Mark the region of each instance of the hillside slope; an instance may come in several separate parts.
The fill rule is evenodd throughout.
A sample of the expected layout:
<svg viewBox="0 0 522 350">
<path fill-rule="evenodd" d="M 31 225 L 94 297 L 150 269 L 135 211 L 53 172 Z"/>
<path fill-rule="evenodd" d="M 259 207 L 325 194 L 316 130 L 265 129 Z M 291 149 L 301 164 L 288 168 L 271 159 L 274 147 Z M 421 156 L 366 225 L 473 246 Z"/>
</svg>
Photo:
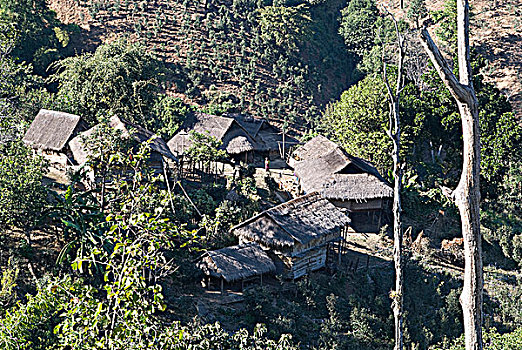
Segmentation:
<svg viewBox="0 0 522 350">
<path fill-rule="evenodd" d="M 340 0 L 328 0 L 318 5 L 295 7 L 290 12 L 280 8 L 266 15 L 277 19 L 270 23 L 271 29 L 264 32 L 260 17 L 263 7 L 258 8 L 255 1 L 176 1 L 162 0 L 146 1 L 124 0 L 50 0 L 50 6 L 57 12 L 59 19 L 66 23 L 76 23 L 88 33 L 86 40 L 76 45 L 79 50 L 92 50 L 95 43 L 113 40 L 126 34 L 131 40 L 141 40 L 174 70 L 175 74 L 166 88 L 169 94 L 180 96 L 189 103 L 203 105 L 207 104 L 232 106 L 283 124 L 295 121 L 297 125 L 310 124 L 319 114 L 322 105 L 338 97 L 352 82 L 353 62 L 344 49 L 342 39 L 338 34 L 338 12 L 345 2 Z M 278 33 L 273 38 L 266 33 Z"/>
<path fill-rule="evenodd" d="M 519 0 L 496 0 L 492 1 L 482 0 L 470 0 L 472 16 L 470 21 L 471 45 L 488 60 L 488 65 L 483 71 L 486 81 L 494 83 L 496 87 L 502 91 L 511 103 L 518 120 L 522 120 L 522 8 Z M 399 1 L 391 0 L 377 0 L 379 4 L 384 5 L 400 16 L 405 16 L 405 12 L 398 9 Z M 445 0 L 435 0 L 433 1 L 426 1 L 426 5 L 430 11 L 443 9 Z M 406 7 L 409 2 L 405 1 Z"/>
</svg>

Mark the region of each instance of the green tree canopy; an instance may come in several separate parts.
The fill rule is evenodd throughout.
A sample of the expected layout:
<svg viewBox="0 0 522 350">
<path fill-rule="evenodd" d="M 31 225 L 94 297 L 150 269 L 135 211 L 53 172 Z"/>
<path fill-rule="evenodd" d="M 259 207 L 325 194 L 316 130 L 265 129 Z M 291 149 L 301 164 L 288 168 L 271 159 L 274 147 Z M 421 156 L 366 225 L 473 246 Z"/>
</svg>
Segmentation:
<svg viewBox="0 0 522 350">
<path fill-rule="evenodd" d="M 164 79 L 166 70 L 160 62 L 140 44 L 130 44 L 123 40 L 119 40 L 112 43 L 99 46 L 94 54 L 89 53 L 74 57 L 67 58 L 56 63 L 57 72 L 51 79 L 59 83 L 59 90 L 57 96 L 57 100 L 62 109 L 80 115 L 93 124 L 100 115 L 114 114 L 123 116 L 133 122 L 154 129 L 155 120 L 149 117 L 161 88 L 161 83 Z"/>
<path fill-rule="evenodd" d="M 368 76 L 342 94 L 339 101 L 328 106 L 324 114 L 320 128 L 330 137 L 337 141 L 351 154 L 368 160 L 374 163 L 381 173 L 386 174 L 391 165 L 391 159 L 390 155 L 392 144 L 385 132 L 388 121 L 388 110 L 385 87 L 380 77 Z"/>
<path fill-rule="evenodd" d="M 312 21 L 309 9 L 305 3 L 297 6 L 268 6 L 264 7 L 259 10 L 259 23 L 261 30 L 261 37 L 267 42 L 273 42 L 277 46 L 292 50 L 297 49 L 299 43 L 306 37 L 311 34 L 311 27 Z"/>
</svg>

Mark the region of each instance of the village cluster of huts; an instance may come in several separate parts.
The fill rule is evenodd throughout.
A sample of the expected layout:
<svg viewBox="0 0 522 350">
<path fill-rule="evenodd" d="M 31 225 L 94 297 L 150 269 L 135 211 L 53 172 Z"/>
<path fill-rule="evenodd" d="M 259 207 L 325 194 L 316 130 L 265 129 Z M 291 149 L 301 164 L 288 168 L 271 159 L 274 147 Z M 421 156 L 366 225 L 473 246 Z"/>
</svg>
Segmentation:
<svg viewBox="0 0 522 350">
<path fill-rule="evenodd" d="M 265 274 L 274 273 L 290 279 L 295 279 L 340 261 L 342 242 L 349 233 L 365 233 L 378 232 L 384 223 L 387 223 L 393 190 L 389 184 L 371 163 L 349 154 L 337 144 L 322 136 L 317 136 L 294 150 L 288 160 L 288 166 L 294 169 L 294 175 L 299 183 L 300 191 L 296 198 L 264 211 L 232 228 L 230 232 L 240 240 L 238 245 L 211 252 L 204 256 L 199 265 L 209 278 L 208 285 L 211 278 L 220 280 L 223 289 L 223 282 L 233 283 Z M 235 257 L 244 247 L 248 247 L 241 259 Z M 255 264 L 257 257 L 261 257 L 259 266 Z M 268 263 L 270 258 L 274 265 Z"/>
<path fill-rule="evenodd" d="M 190 113 L 174 137 L 167 142 L 148 130 L 114 116 L 110 120 L 110 125 L 138 143 L 148 142 L 151 150 L 149 165 L 159 172 L 164 171 L 165 164 L 175 164 L 184 157 L 192 142 L 191 131 L 210 135 L 221 142 L 221 149 L 225 150 L 231 161 L 251 163 L 261 159 L 283 158 L 292 170 L 300 189 L 295 198 L 266 210 L 232 228 L 230 232 L 238 238 L 239 244 L 214 251 L 207 252 L 197 264 L 208 278 L 207 285 L 214 279 L 219 280 L 223 289 L 223 282 L 232 283 L 275 273 L 291 279 L 296 279 L 340 259 L 341 250 L 339 242 L 344 240 L 348 232 L 378 232 L 382 225 L 387 222 L 390 204 L 393 193 L 391 186 L 368 161 L 352 156 L 334 142 L 322 136 L 315 137 L 301 146 L 296 139 L 283 134 L 274 126 L 264 120 L 237 114 L 217 116 L 201 113 Z M 89 128 L 80 116 L 41 109 L 22 140 L 52 162 L 62 166 L 76 166 L 84 164 L 89 156 L 82 140 L 94 134 L 98 125 Z"/>
<path fill-rule="evenodd" d="M 67 113 L 42 109 L 36 116 L 23 138 L 24 143 L 31 147 L 55 166 L 62 169 L 84 165 L 87 161 L 90 153 L 85 147 L 84 141 L 95 133 L 101 124 L 89 128 L 88 124 L 79 116 Z M 164 163 L 177 161 L 176 156 L 172 153 L 163 139 L 151 132 L 139 126 L 114 116 L 109 119 L 109 125 L 113 128 L 120 131 L 122 137 L 130 138 L 139 144 L 149 141 L 150 153 L 148 165 L 159 173 L 163 171 Z"/>
<path fill-rule="evenodd" d="M 231 114 L 223 116 L 216 116 L 197 112 L 193 112 L 188 115 L 177 133 L 167 142 L 152 132 L 116 116 L 111 117 L 109 122 L 110 126 L 122 132 L 122 136 L 134 139 L 137 143 L 150 142 L 151 155 L 149 161 L 150 166 L 159 172 L 164 164 L 172 164 L 180 159 L 184 159 L 187 151 L 192 144 L 191 132 L 209 135 L 221 142 L 220 148 L 226 151 L 229 162 L 237 164 L 241 162 L 247 163 L 259 162 L 266 158 L 273 159 L 283 156 L 290 147 L 295 146 L 298 142 L 295 138 L 283 134 L 280 130 L 263 119 L 255 118 L 240 114 Z M 62 168 L 81 165 L 87 161 L 88 153 L 84 146 L 84 140 L 93 134 L 99 125 L 90 127 L 80 116 L 62 112 L 42 109 L 35 118 L 24 136 L 23 141 L 55 165 Z"/>
</svg>

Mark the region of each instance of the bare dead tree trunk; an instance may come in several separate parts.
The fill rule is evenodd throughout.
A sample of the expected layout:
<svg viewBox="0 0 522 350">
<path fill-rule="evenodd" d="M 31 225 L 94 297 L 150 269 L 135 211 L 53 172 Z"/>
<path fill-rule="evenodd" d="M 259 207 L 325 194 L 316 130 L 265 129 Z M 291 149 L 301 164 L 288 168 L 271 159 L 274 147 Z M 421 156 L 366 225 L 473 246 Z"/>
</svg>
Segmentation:
<svg viewBox="0 0 522 350">
<path fill-rule="evenodd" d="M 457 102 L 462 121 L 463 141 L 463 167 L 461 177 L 457 188 L 449 194 L 459 208 L 464 244 L 465 263 L 464 284 L 460 300 L 463 310 L 466 350 L 483 350 L 482 337 L 482 330 L 483 272 L 479 209 L 480 195 L 479 181 L 480 169 L 480 144 L 478 103 L 473 86 L 470 59 L 469 34 L 469 5 L 468 0 L 457 0 L 458 57 L 459 71 L 459 79 L 457 79 L 431 38 L 426 28 L 421 29 L 420 38 L 424 48 L 434 65 L 439 75 Z"/>
<path fill-rule="evenodd" d="M 396 35 L 397 55 L 398 67 L 395 91 L 391 88 L 387 75 L 387 65 L 384 58 L 385 48 L 383 48 L 383 80 L 387 90 L 390 110 L 389 113 L 389 128 L 387 132 L 393 143 L 393 151 L 392 155 L 394 164 L 393 168 L 394 180 L 393 212 L 394 220 L 393 230 L 394 232 L 394 254 L 395 276 L 395 289 L 392 293 L 393 304 L 392 304 L 395 322 L 394 335 L 395 333 L 395 343 L 394 350 L 403 350 L 403 282 L 402 249 L 402 221 L 401 214 L 402 210 L 400 193 L 402 184 L 402 166 L 400 156 L 400 139 L 401 135 L 400 114 L 400 97 L 403 87 L 404 82 L 403 77 L 403 69 L 405 55 L 404 42 L 404 37 L 400 32 L 397 22 L 393 15 L 385 9 L 385 11 L 392 19 L 395 25 Z"/>
</svg>

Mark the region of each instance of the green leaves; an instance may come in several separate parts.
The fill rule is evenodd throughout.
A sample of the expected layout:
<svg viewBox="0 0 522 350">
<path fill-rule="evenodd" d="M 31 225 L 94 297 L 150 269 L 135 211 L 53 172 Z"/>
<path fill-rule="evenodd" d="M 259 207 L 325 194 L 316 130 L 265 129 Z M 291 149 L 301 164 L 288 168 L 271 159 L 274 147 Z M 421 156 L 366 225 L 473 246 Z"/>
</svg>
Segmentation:
<svg viewBox="0 0 522 350">
<path fill-rule="evenodd" d="M 391 150 L 392 144 L 385 132 L 388 121 L 388 109 L 383 81 L 378 77 L 368 76 L 342 94 L 339 101 L 328 106 L 324 114 L 320 128 L 330 137 L 339 142 L 349 153 L 373 162 L 382 174 L 386 174 L 391 164 Z"/>
<path fill-rule="evenodd" d="M 128 120 L 148 127 L 152 126 L 156 129 L 151 123 L 154 119 L 146 118 L 156 102 L 157 96 L 166 71 L 162 64 L 154 58 L 152 54 L 146 51 L 144 47 L 138 44 L 130 44 L 122 40 L 99 46 L 94 54 L 88 54 L 67 58 L 56 63 L 55 67 L 59 72 L 52 76 L 50 80 L 59 82 L 59 88 L 57 99 L 62 109 L 80 115 L 90 123 L 94 123 L 101 116 L 112 113 L 125 116 Z"/>
<path fill-rule="evenodd" d="M 46 164 L 41 157 L 34 155 L 31 149 L 25 146 L 22 141 L 11 141 L 0 145 L 0 229 L 12 226 L 20 228 L 26 228 L 36 223 L 38 218 L 46 203 L 47 192 L 41 181 L 42 177 L 46 171 Z"/>
<path fill-rule="evenodd" d="M 261 38 L 266 42 L 271 42 L 280 47 L 291 50 L 297 50 L 298 44 L 311 35 L 311 27 L 312 21 L 308 7 L 305 3 L 295 6 L 267 6 L 258 10 L 259 16 L 259 23 L 261 31 Z"/>
<path fill-rule="evenodd" d="M 202 162 L 204 166 L 209 167 L 211 162 L 219 161 L 223 161 L 227 158 L 227 154 L 225 150 L 220 149 L 222 142 L 209 134 L 199 133 L 191 130 L 190 135 L 190 139 L 192 143 L 188 150 L 187 149 L 186 155 L 194 162 Z"/>
</svg>

